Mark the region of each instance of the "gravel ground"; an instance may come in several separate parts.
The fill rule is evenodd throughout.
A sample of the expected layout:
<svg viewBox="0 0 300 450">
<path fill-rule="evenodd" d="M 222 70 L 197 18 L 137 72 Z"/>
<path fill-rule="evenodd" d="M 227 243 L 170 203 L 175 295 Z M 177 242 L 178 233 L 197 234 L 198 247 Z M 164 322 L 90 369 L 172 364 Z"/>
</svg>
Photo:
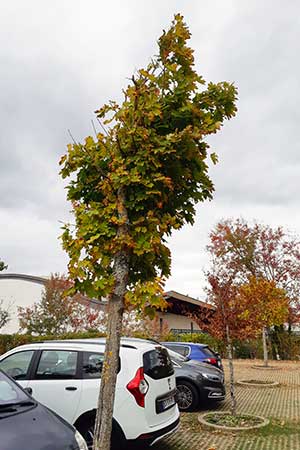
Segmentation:
<svg viewBox="0 0 300 450">
<path fill-rule="evenodd" d="M 270 425 L 260 430 L 244 432 L 237 432 L 209 431 L 202 428 L 197 419 L 198 414 L 209 410 L 205 404 L 199 412 L 182 414 L 180 431 L 151 448 L 158 450 L 300 450 L 300 362 L 278 362 L 271 361 L 270 365 L 274 366 L 274 370 L 255 369 L 251 367 L 255 364 L 261 365 L 261 361 L 237 360 L 235 364 L 235 380 L 267 380 L 278 381 L 281 385 L 272 388 L 236 386 L 236 391 L 238 406 L 238 412 L 261 415 L 270 419 Z M 228 394 L 225 402 L 212 409 L 229 410 L 229 399 Z M 224 363 L 226 380 L 228 380 L 228 365 L 226 360 Z"/>
</svg>

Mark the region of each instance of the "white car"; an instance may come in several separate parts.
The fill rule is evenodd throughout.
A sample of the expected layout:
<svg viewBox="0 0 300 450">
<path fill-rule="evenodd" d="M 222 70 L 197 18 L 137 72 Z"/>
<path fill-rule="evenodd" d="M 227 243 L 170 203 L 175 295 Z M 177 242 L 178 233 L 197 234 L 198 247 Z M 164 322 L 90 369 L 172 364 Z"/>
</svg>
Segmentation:
<svg viewBox="0 0 300 450">
<path fill-rule="evenodd" d="M 99 390 L 105 345 L 105 339 L 87 339 L 86 340 L 50 341 L 20 346 L 8 352 L 0 357 L 0 368 L 14 378 L 22 387 L 32 391 L 33 397 L 54 411 L 74 426 L 84 437 L 91 449 L 94 429 L 95 412 Z M 166 349 L 160 345 L 141 340 L 124 338 L 121 342 L 119 369 L 116 388 L 112 437 L 113 448 L 121 449 L 127 441 L 144 443 L 150 445 L 176 430 L 179 424 L 179 413 L 176 401 L 176 385 L 173 367 Z"/>
</svg>

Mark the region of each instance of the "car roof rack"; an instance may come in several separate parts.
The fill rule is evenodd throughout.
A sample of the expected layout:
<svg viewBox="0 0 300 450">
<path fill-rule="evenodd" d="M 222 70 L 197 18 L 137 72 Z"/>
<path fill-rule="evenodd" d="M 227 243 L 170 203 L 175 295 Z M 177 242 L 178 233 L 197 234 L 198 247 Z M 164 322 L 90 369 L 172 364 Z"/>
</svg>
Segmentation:
<svg viewBox="0 0 300 450">
<path fill-rule="evenodd" d="M 54 343 L 64 344 L 62 343 L 82 344 L 101 345 L 105 345 L 105 341 L 87 340 L 82 340 L 71 339 L 67 340 L 46 340 L 38 342 L 35 343 L 41 343 L 45 344 L 46 342 L 47 344 Z M 120 346 L 126 348 L 138 349 L 134 345 L 124 344 L 121 343 Z"/>
</svg>

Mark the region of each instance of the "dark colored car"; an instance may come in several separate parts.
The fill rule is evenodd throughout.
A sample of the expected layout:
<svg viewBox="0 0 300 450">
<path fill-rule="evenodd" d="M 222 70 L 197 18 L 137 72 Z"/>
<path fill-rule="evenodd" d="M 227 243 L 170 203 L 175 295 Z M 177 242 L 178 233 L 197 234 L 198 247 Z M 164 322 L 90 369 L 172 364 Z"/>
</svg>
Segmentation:
<svg viewBox="0 0 300 450">
<path fill-rule="evenodd" d="M 177 398 L 178 406 L 181 411 L 191 411 L 196 409 L 202 404 L 210 400 L 213 401 L 220 401 L 224 400 L 225 396 L 224 373 L 219 369 L 207 364 L 196 361 L 190 360 L 168 349 L 173 365 L 175 371 L 177 392 Z"/>
<path fill-rule="evenodd" d="M 210 364 L 222 370 L 223 370 L 223 367 L 220 355 L 213 350 L 206 344 L 177 342 L 163 342 L 162 344 L 166 347 L 176 352 L 185 357 L 187 357 L 192 360 Z"/>
<path fill-rule="evenodd" d="M 12 379 L 0 370 L 0 446 L 1 450 L 74 450 L 87 450 L 86 444 L 80 434 L 70 425 L 54 413 L 36 401 Z"/>
</svg>

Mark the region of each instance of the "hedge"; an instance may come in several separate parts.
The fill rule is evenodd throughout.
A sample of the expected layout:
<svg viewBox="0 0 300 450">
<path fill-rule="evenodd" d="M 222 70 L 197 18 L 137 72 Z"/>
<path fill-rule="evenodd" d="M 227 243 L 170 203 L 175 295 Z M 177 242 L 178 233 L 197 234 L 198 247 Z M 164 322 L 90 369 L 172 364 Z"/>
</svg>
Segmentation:
<svg viewBox="0 0 300 450">
<path fill-rule="evenodd" d="M 26 344 L 31 343 L 39 342 L 49 340 L 72 339 L 82 339 L 87 338 L 102 337 L 106 335 L 97 331 L 90 331 L 88 332 L 73 333 L 69 333 L 58 335 L 50 335 L 36 336 L 24 334 L 0 334 L 0 354 L 4 353 L 15 347 Z"/>
<path fill-rule="evenodd" d="M 48 340 L 67 339 L 80 339 L 100 337 L 104 337 L 106 335 L 95 330 L 93 331 L 74 333 L 69 333 L 58 335 L 49 335 L 37 336 L 22 334 L 0 334 L 0 355 L 11 349 L 20 345 Z M 300 335 L 292 334 L 285 331 L 275 336 L 272 332 L 270 335 L 269 356 L 274 358 L 298 360 L 300 357 Z M 190 342 L 206 344 L 219 353 L 222 357 L 226 357 L 226 348 L 225 343 L 217 339 L 206 333 L 183 334 L 175 335 L 170 333 L 162 338 L 166 341 Z M 262 359 L 263 355 L 262 344 L 260 337 L 259 339 L 242 341 L 236 340 L 233 341 L 234 353 L 234 358 L 253 358 Z M 151 337 L 147 333 L 136 332 L 133 337 L 146 338 Z"/>
</svg>

